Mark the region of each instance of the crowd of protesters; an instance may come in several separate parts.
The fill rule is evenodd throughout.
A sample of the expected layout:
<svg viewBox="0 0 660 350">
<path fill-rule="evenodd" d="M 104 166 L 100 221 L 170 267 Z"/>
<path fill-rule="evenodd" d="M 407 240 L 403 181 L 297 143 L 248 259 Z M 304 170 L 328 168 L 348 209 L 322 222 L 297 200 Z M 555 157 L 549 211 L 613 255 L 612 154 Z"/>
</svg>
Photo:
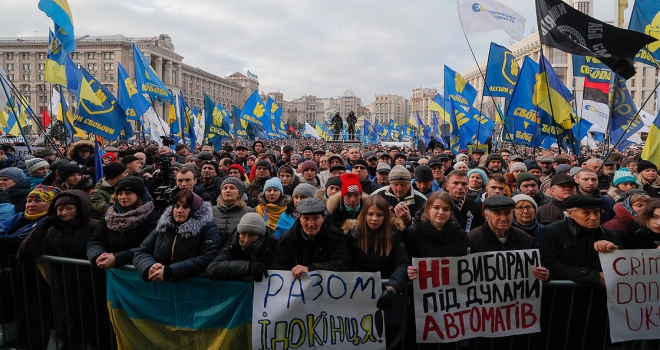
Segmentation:
<svg viewBox="0 0 660 350">
<path fill-rule="evenodd" d="M 387 283 L 377 305 L 385 311 L 401 303 L 401 293 L 418 272 L 411 264 L 411 258 L 460 256 L 480 252 L 540 248 L 542 264 L 532 272 L 540 281 L 566 280 L 597 287 L 605 286 L 598 253 L 619 249 L 656 249 L 660 243 L 660 184 L 656 164 L 640 159 L 636 152 L 613 153 L 605 160 L 594 155 L 568 156 L 544 150 L 534 153 L 529 149 L 499 149 L 485 155 L 483 150 L 454 152 L 438 147 L 421 152 L 411 147 L 363 146 L 301 139 L 282 141 L 230 141 L 220 150 L 207 143 L 191 151 L 189 145 L 157 146 L 122 141 L 102 147 L 102 155 L 94 155 L 94 143 L 83 139 L 61 149 L 62 157 L 47 147 L 21 158 L 10 144 L 4 144 L 0 150 L 0 237 L 4 254 L 27 263 L 45 254 L 87 260 L 100 271 L 79 284 L 104 285 L 103 269 L 133 264 L 145 282 L 179 281 L 198 274 L 216 280 L 264 279 L 269 269 L 290 270 L 295 279 L 313 270 L 380 272 Z M 75 294 L 63 292 L 75 274 L 65 269 L 44 277 L 53 291 L 54 315 L 77 322 L 58 322 L 49 339 L 57 344 L 70 342 L 72 332 L 94 314 L 86 312 L 75 314 L 63 306 Z M 19 317 L 14 314 L 2 321 L 0 345 L 10 342 Z M 104 177 L 95 179 L 97 158 L 101 159 Z"/>
</svg>

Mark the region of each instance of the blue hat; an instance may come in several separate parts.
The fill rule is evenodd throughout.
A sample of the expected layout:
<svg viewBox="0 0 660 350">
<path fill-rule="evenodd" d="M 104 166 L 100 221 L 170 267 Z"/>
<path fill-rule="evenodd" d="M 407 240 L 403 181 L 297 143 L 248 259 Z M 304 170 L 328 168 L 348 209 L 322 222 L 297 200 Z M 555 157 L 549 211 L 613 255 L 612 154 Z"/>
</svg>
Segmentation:
<svg viewBox="0 0 660 350">
<path fill-rule="evenodd" d="M 614 186 L 618 186 L 619 184 L 626 183 L 633 183 L 637 186 L 637 180 L 627 168 L 622 168 L 618 170 L 617 170 L 614 175 L 613 182 Z"/>
<path fill-rule="evenodd" d="M 267 189 L 272 188 L 276 188 L 283 194 L 284 192 L 283 187 L 279 178 L 275 177 L 266 181 L 263 191 L 265 193 Z"/>
<path fill-rule="evenodd" d="M 0 170 L 0 177 L 6 177 L 12 180 L 18 184 L 19 183 L 25 180 L 25 176 L 24 171 L 16 167 L 9 167 L 4 169 Z"/>
<path fill-rule="evenodd" d="M 477 173 L 481 176 L 484 186 L 488 180 L 488 178 L 486 174 L 483 170 L 474 168 L 476 169 L 469 170 L 467 174 L 468 177 L 470 177 L 470 175 L 474 173 Z"/>
</svg>

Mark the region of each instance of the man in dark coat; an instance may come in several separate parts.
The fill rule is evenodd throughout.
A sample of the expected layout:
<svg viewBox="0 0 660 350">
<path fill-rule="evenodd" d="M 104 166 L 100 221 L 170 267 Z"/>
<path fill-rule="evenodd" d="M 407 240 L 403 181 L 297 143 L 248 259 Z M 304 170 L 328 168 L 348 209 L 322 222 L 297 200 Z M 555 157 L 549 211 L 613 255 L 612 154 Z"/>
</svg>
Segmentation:
<svg viewBox="0 0 660 350">
<path fill-rule="evenodd" d="M 367 162 L 362 159 L 358 159 L 353 162 L 351 172 L 358 175 L 361 186 L 363 192 L 367 194 L 371 194 L 380 188 L 382 186 L 372 181 L 370 177 L 369 170 L 369 166 Z"/>
<path fill-rule="evenodd" d="M 485 223 L 481 206 L 470 199 L 466 198 L 468 187 L 468 177 L 466 173 L 458 170 L 453 170 L 446 176 L 446 190 L 454 200 L 455 204 L 454 214 L 462 229 L 467 233 L 473 228 L 480 226 Z"/>
<path fill-rule="evenodd" d="M 266 160 L 261 160 L 256 164 L 255 171 L 255 175 L 254 180 L 249 183 L 245 190 L 248 197 L 248 201 L 252 203 L 258 203 L 257 198 L 259 194 L 263 192 L 263 189 L 266 182 L 269 179 L 273 176 L 273 170 L 272 166 L 270 162 Z"/>
<path fill-rule="evenodd" d="M 401 165 L 396 165 L 390 172 L 389 176 L 390 186 L 383 187 L 372 193 L 372 195 L 381 195 L 389 204 L 393 214 L 402 219 L 404 223 L 408 226 L 412 223 L 412 219 L 415 214 L 424 207 L 427 198 L 421 193 L 412 188 L 410 172 L 406 168 Z"/>
<path fill-rule="evenodd" d="M 317 198 L 306 198 L 301 201 L 296 208 L 301 217 L 296 220 L 292 228 L 281 237 L 272 258 L 271 268 L 279 270 L 291 270 L 294 278 L 299 279 L 303 273 L 316 270 L 347 271 L 351 270 L 351 257 L 343 232 L 325 222 L 323 214 L 326 208 L 324 202 Z"/>
<path fill-rule="evenodd" d="M 614 217 L 614 200 L 608 196 L 602 195 L 599 186 L 599 179 L 595 172 L 585 169 L 578 172 L 574 177 L 578 185 L 578 193 L 602 199 L 603 205 L 601 208 L 601 223 L 604 223 L 610 220 Z"/>
<path fill-rule="evenodd" d="M 551 194 L 552 199 L 550 203 L 538 207 L 537 218 L 540 224 L 546 225 L 554 222 L 563 220 L 564 216 L 564 207 L 562 203 L 566 198 L 576 194 L 577 184 L 570 175 L 560 174 L 551 178 Z"/>
</svg>

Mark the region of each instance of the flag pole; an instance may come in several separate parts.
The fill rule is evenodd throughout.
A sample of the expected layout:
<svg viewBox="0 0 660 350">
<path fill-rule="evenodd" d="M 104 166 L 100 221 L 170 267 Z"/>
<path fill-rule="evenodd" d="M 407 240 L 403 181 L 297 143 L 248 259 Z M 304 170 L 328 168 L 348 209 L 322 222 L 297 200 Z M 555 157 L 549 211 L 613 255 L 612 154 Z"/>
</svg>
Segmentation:
<svg viewBox="0 0 660 350">
<path fill-rule="evenodd" d="M 495 101 L 490 91 L 488 84 L 486 83 L 485 76 L 477 60 L 473 50 L 465 32 L 463 33 L 473 58 L 477 66 L 480 75 L 484 81 L 484 86 L 483 90 L 488 92 L 488 94 L 495 105 Z M 501 115 L 499 109 L 496 108 L 498 114 L 503 123 L 504 130 L 508 134 L 512 141 L 513 139 L 511 134 L 508 130 L 505 124 L 505 120 L 503 115 Z M 515 153 L 521 155 L 518 151 L 516 147 L 514 142 L 511 143 Z M 481 126 L 481 123 L 479 123 L 478 134 Z M 446 90 L 445 93 L 445 98 L 447 98 L 446 95 Z M 482 97 L 483 93 L 482 91 Z M 477 142 L 478 144 L 478 139 Z"/>
</svg>

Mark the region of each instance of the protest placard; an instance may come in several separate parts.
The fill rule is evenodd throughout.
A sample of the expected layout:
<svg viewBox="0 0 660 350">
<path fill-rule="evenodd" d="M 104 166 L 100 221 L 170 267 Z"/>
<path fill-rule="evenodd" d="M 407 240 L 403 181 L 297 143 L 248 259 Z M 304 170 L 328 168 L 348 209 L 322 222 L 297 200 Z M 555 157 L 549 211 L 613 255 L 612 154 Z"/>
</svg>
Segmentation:
<svg viewBox="0 0 660 350">
<path fill-rule="evenodd" d="M 335 272 L 327 271 L 312 271 L 303 275 L 299 280 L 293 278 L 291 271 L 269 271 L 269 277 L 254 285 L 252 332 L 253 348 L 274 350 L 279 349 L 305 349 L 309 348 L 342 349 L 357 347 L 361 349 L 385 349 L 385 335 L 382 312 L 377 311 L 376 303 L 382 292 L 380 273 Z"/>
<path fill-rule="evenodd" d="M 531 270 L 540 265 L 539 250 L 525 250 L 480 253 L 461 257 L 413 259 L 413 266 L 418 268 L 418 278 L 413 281 L 417 342 L 424 343 L 450 342 L 477 337 L 499 337 L 536 332 L 540 332 L 541 282 L 534 277 Z"/>
<path fill-rule="evenodd" d="M 660 339 L 660 249 L 649 249 L 647 250 L 617 250 L 613 252 L 599 254 L 606 286 L 611 340 L 615 342 L 643 339 Z"/>
</svg>

